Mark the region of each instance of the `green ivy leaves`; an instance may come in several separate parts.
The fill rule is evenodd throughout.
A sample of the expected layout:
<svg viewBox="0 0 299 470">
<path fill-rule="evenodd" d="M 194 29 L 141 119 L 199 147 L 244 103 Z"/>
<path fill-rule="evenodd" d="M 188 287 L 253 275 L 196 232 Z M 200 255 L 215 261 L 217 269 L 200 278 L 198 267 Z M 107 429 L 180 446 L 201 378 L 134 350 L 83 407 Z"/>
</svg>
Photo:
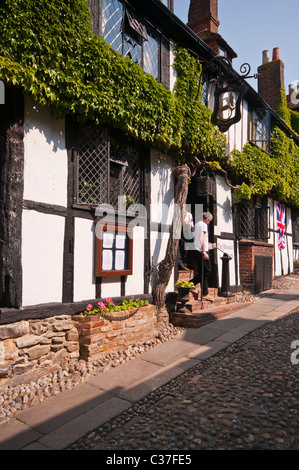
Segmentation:
<svg viewBox="0 0 299 470">
<path fill-rule="evenodd" d="M 299 189 L 298 185 L 299 175 L 299 149 L 296 145 L 293 140 L 288 138 L 281 129 L 275 128 L 272 134 L 272 145 L 271 156 L 249 143 L 244 146 L 243 152 L 235 150 L 231 153 L 230 167 L 235 170 L 236 174 L 248 181 L 242 185 L 239 189 L 235 191 L 237 197 L 244 199 L 250 199 L 252 195 L 264 196 L 272 190 L 276 192 L 277 196 L 280 200 L 287 200 L 294 206 L 299 207 Z"/>
<path fill-rule="evenodd" d="M 114 52 L 106 42 L 91 32 L 91 20 L 86 0 L 54 0 L 50 2 L 7 0 L 2 0 L 0 8 L 0 78 L 7 83 L 20 87 L 38 103 L 50 107 L 59 116 L 73 113 L 80 122 L 93 122 L 118 128 L 133 138 L 141 140 L 186 162 L 191 154 L 221 157 L 225 145 L 223 136 L 210 124 L 210 111 L 202 105 L 199 85 L 201 69 L 200 64 L 185 50 L 178 48 L 176 52 L 175 67 L 178 77 L 175 93 L 172 93 L 150 75 L 144 73 L 140 66 Z"/>
</svg>

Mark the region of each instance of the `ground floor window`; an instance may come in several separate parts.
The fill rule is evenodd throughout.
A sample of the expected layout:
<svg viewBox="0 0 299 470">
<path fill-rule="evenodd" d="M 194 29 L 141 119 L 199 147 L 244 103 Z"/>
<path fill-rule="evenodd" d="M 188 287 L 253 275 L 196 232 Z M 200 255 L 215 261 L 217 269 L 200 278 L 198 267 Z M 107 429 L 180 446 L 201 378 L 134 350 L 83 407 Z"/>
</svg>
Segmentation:
<svg viewBox="0 0 299 470">
<path fill-rule="evenodd" d="M 141 203 L 141 168 L 140 151 L 139 147 L 129 144 L 116 134 L 112 134 L 106 129 L 87 129 L 80 131 L 76 147 L 76 172 L 75 185 L 76 203 L 81 206 L 92 206 L 96 207 L 100 204 L 110 204 L 114 209 L 118 209 L 118 197 L 123 196 L 126 208 L 133 204 L 137 204 Z"/>
<path fill-rule="evenodd" d="M 269 223 L 270 219 L 269 212 L 269 208 L 266 204 L 267 200 L 251 199 L 253 200 L 238 203 L 234 206 L 236 230 L 238 238 L 246 238 L 256 240 L 267 241 L 270 237 L 270 230 Z"/>
</svg>

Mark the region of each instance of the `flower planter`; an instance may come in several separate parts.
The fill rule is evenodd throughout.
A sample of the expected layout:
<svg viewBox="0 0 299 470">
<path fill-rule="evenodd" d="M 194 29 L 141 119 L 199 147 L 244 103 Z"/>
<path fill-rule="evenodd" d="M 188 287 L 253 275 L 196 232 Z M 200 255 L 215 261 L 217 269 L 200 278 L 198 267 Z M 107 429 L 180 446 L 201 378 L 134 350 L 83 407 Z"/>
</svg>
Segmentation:
<svg viewBox="0 0 299 470">
<path fill-rule="evenodd" d="M 128 310 L 105 313 L 101 313 L 96 315 L 83 315 L 79 314 L 72 317 L 73 322 L 79 333 L 79 338 L 80 358 L 89 361 L 94 360 L 109 353 L 123 350 L 134 343 L 143 342 L 154 339 L 158 335 L 156 308 L 154 305 L 149 305 Z"/>
<path fill-rule="evenodd" d="M 190 289 L 193 287 L 178 287 L 177 285 L 178 295 L 178 300 L 183 301 L 189 301 L 189 295 Z"/>
</svg>

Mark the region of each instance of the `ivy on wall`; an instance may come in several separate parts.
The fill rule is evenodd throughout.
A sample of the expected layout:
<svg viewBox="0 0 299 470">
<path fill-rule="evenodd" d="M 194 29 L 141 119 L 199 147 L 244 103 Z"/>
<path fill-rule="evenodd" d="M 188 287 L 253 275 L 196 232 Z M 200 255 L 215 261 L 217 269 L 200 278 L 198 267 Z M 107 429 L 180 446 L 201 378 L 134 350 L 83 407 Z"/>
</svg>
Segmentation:
<svg viewBox="0 0 299 470">
<path fill-rule="evenodd" d="M 241 199 L 250 199 L 252 195 L 264 196 L 272 192 L 282 201 L 287 201 L 296 207 L 299 207 L 299 148 L 291 138 L 288 138 L 284 132 L 275 126 L 271 136 L 271 156 L 249 143 L 245 145 L 242 152 L 235 150 L 231 153 L 231 157 L 229 162 L 230 166 L 235 172 L 237 176 L 245 178 L 245 182 L 235 192 L 236 196 Z M 277 114 L 281 117 L 288 126 L 292 129 L 292 114 L 287 105 L 287 100 L 285 91 L 283 88 L 280 93 L 280 98 L 276 110 Z"/>
<path fill-rule="evenodd" d="M 249 143 L 245 145 L 242 152 L 235 150 L 231 153 L 230 166 L 236 173 L 236 175 L 244 177 L 247 182 L 236 191 L 237 197 L 246 199 L 250 199 L 252 195 L 264 196 L 270 192 L 274 192 L 280 200 L 286 200 L 296 207 L 299 207 L 299 188 L 298 184 L 299 178 L 299 149 L 292 139 L 288 138 L 284 132 L 275 126 L 272 134 L 271 145 L 271 156 Z"/>
<path fill-rule="evenodd" d="M 299 207 L 299 196 L 297 186 L 299 173 L 298 162 L 298 147 L 282 132 L 275 128 L 272 138 L 272 157 L 247 143 L 242 152 L 234 151 L 229 159 L 225 159 L 226 138 L 211 122 L 211 111 L 201 103 L 201 91 L 199 87 L 201 70 L 200 62 L 179 46 L 176 50 L 174 67 L 178 78 L 173 93 L 160 84 L 150 75 L 144 73 L 140 66 L 114 52 L 106 42 L 91 32 L 91 19 L 86 0 L 53 0 L 49 3 L 36 0 L 2 0 L 0 6 L 0 78 L 6 83 L 20 88 L 36 102 L 49 107 L 59 116 L 73 114 L 81 122 L 108 125 L 121 130 L 128 136 L 148 144 L 174 156 L 180 164 L 187 162 L 194 156 L 214 161 L 214 168 L 226 164 L 243 180 L 235 193 L 242 198 L 250 198 L 252 194 L 263 195 L 274 189 L 281 198 Z M 291 114 L 290 121 L 285 116 L 286 122 L 299 123 Z"/>
<path fill-rule="evenodd" d="M 210 122 L 210 111 L 200 103 L 201 94 L 197 95 L 201 69 L 197 61 L 185 51 L 178 50 L 175 62 L 178 78 L 175 92 L 172 93 L 150 75 L 144 73 L 140 66 L 114 52 L 106 42 L 91 32 L 91 20 L 86 0 L 55 0 L 51 2 L 3 0 L 0 7 L 0 18 L 2 30 L 0 34 L 0 77 L 7 83 L 20 87 L 38 103 L 49 106 L 59 115 L 74 114 L 80 122 L 92 121 L 99 124 L 110 125 L 123 131 L 129 136 L 150 144 L 177 157 L 180 161 L 185 160 L 193 153 L 219 157 L 224 154 L 225 140 L 221 134 Z"/>
</svg>

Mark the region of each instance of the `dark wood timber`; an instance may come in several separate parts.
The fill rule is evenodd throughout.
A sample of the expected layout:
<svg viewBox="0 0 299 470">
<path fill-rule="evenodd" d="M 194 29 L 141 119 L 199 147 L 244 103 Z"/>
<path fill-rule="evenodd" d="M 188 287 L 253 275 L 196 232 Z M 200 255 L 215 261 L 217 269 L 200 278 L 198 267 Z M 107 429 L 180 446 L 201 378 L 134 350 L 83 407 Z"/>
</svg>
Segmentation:
<svg viewBox="0 0 299 470">
<path fill-rule="evenodd" d="M 6 86 L 5 93 L 5 104 L 0 105 L 0 264 L 0 305 L 7 307 L 20 307 L 22 300 L 22 276 L 21 253 L 22 223 L 22 202 L 24 186 L 24 98 L 21 92 L 11 87 Z"/>
</svg>

